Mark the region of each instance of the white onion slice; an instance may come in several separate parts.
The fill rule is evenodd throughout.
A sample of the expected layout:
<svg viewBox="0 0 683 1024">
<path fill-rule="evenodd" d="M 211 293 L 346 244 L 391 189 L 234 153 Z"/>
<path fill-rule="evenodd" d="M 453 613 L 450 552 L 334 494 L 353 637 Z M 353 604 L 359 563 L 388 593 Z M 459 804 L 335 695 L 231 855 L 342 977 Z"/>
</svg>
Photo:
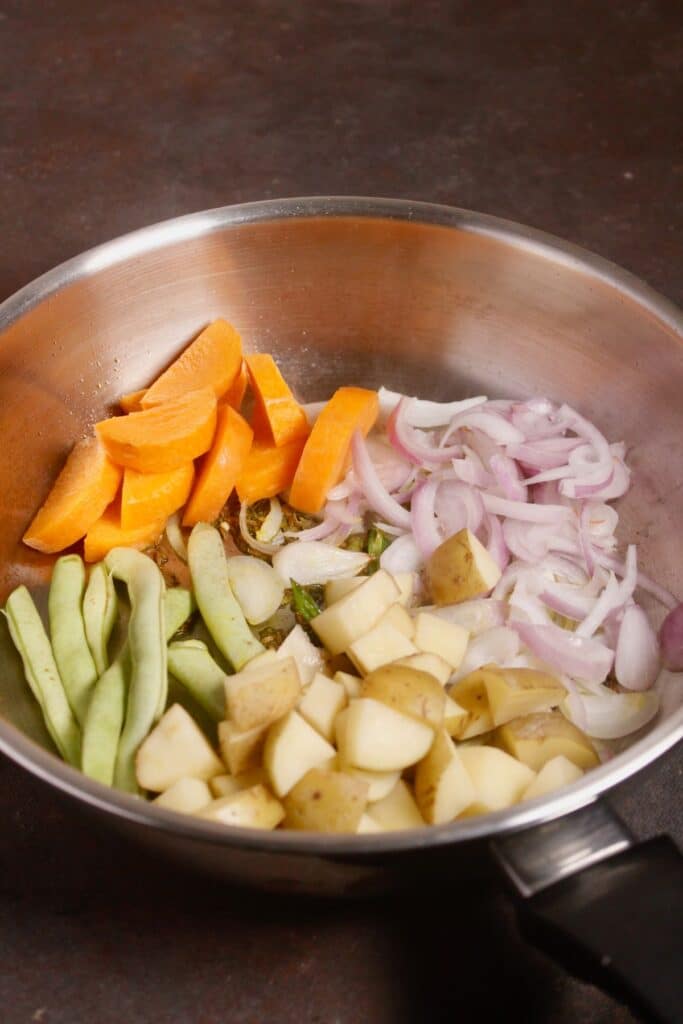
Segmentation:
<svg viewBox="0 0 683 1024">
<path fill-rule="evenodd" d="M 188 562 L 188 555 L 186 542 L 182 532 L 180 521 L 180 512 L 174 512 L 168 519 L 166 525 L 166 536 L 171 547 L 177 556 L 184 562 Z"/>
<path fill-rule="evenodd" d="M 244 502 L 240 505 L 239 524 L 240 533 L 244 541 L 254 550 L 258 551 L 263 554 L 272 555 L 280 549 L 283 539 L 279 539 L 277 543 L 268 543 L 259 541 L 249 532 L 247 518 L 248 504 Z"/>
<path fill-rule="evenodd" d="M 533 523 L 544 523 L 557 525 L 573 517 L 574 513 L 571 509 L 563 505 L 538 505 L 520 501 L 513 501 L 488 493 L 482 493 L 482 499 L 487 512 Z"/>
<path fill-rule="evenodd" d="M 653 719 L 659 710 L 659 698 L 655 690 L 637 693 L 615 693 L 606 687 L 601 687 L 601 693 L 584 694 L 581 698 L 583 713 L 583 725 L 575 719 L 571 704 L 566 698 L 560 705 L 562 712 L 588 735 L 594 739 L 607 740 L 619 739 L 640 729 Z"/>
<path fill-rule="evenodd" d="M 369 562 L 370 556 L 366 553 L 350 551 L 317 541 L 295 541 L 282 548 L 273 556 L 272 565 L 287 587 L 292 579 L 301 585 L 322 584 L 333 579 L 348 578 L 356 576 Z"/>
<path fill-rule="evenodd" d="M 428 429 L 446 425 L 457 414 L 483 404 L 487 400 L 484 395 L 447 403 L 443 403 L 418 399 L 414 399 L 410 415 L 407 422 L 412 426 Z M 404 396 L 400 393 L 381 387 L 378 393 L 381 413 L 384 417 L 390 415 Z"/>
<path fill-rule="evenodd" d="M 279 532 L 282 523 L 283 513 L 281 504 L 277 497 L 270 498 L 270 508 L 267 515 L 256 534 L 256 539 L 261 542 L 274 542 Z M 278 543 L 282 543 L 281 539 Z"/>
<path fill-rule="evenodd" d="M 515 621 L 513 624 L 523 642 L 533 653 L 553 667 L 577 679 L 600 683 L 604 681 L 612 667 L 614 656 L 612 651 L 595 639 L 577 636 L 553 624 L 541 625 Z"/>
<path fill-rule="evenodd" d="M 649 593 L 670 610 L 674 609 L 679 603 L 676 597 L 669 591 L 641 571 L 638 571 L 637 580 L 637 586 Z M 618 575 L 623 577 L 627 570 L 624 562 L 613 556 L 603 551 L 596 551 L 595 554 L 598 562 L 606 568 L 611 569 Z"/>
<path fill-rule="evenodd" d="M 490 467 L 502 492 L 504 497 L 514 501 L 526 502 L 528 498 L 527 485 L 515 461 L 504 454 L 495 454 L 490 460 Z"/>
<path fill-rule="evenodd" d="M 524 433 L 498 413 L 494 411 L 475 410 L 470 412 L 464 412 L 452 419 L 449 431 L 464 428 L 477 429 L 486 435 L 498 444 L 503 445 L 521 443 L 526 439 Z"/>
<path fill-rule="evenodd" d="M 451 681 L 457 681 L 484 665 L 491 663 L 504 666 L 517 656 L 520 646 L 519 637 L 515 629 L 503 626 L 488 629 L 473 638 L 469 644 L 462 662 L 455 674 L 451 676 Z"/>
<path fill-rule="evenodd" d="M 421 569 L 424 561 L 421 553 L 411 533 L 407 533 L 395 540 L 380 556 L 380 567 L 392 574 L 407 572 L 415 572 Z"/>
<path fill-rule="evenodd" d="M 624 688 L 633 691 L 648 690 L 653 686 L 658 676 L 660 665 L 660 652 L 656 634 L 644 610 L 635 604 L 631 604 L 625 609 L 620 626 L 615 655 L 615 674 L 618 681 Z"/>
<path fill-rule="evenodd" d="M 466 629 L 474 636 L 496 627 L 503 626 L 505 621 L 505 606 L 503 602 L 487 598 L 481 598 L 462 602 L 458 604 L 437 607 L 433 606 L 423 609 L 416 609 L 426 611 L 449 622 L 459 625 Z"/>
<path fill-rule="evenodd" d="M 499 519 L 493 515 L 487 512 L 486 519 L 486 523 L 488 535 L 486 546 L 489 553 L 499 567 L 501 571 L 505 571 L 510 559 L 510 552 L 506 542 L 502 526 Z"/>
<path fill-rule="evenodd" d="M 401 506 L 389 493 L 381 481 L 371 459 L 365 442 L 361 432 L 356 430 L 352 440 L 352 454 L 354 471 L 359 484 L 371 508 L 378 513 L 391 524 L 407 529 L 411 527 L 411 513 Z"/>
<path fill-rule="evenodd" d="M 227 560 L 229 582 L 235 596 L 249 624 L 258 624 L 264 622 L 272 616 L 281 604 L 285 587 L 277 572 L 266 562 L 252 556 L 241 555 L 232 557 Z"/>
<path fill-rule="evenodd" d="M 428 558 L 444 539 L 440 533 L 435 515 L 435 501 L 440 482 L 432 478 L 420 485 L 413 494 L 410 511 L 413 537 L 421 554 L 424 559 Z"/>
</svg>

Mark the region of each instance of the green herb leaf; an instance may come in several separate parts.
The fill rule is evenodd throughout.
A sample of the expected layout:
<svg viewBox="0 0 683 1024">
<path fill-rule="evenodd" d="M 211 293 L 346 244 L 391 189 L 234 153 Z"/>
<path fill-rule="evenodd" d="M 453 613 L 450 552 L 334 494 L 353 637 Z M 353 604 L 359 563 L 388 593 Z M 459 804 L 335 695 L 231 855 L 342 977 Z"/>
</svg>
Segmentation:
<svg viewBox="0 0 683 1024">
<path fill-rule="evenodd" d="M 368 532 L 366 549 L 368 554 L 377 559 L 387 549 L 391 542 L 390 538 L 384 533 L 376 527 L 371 527 Z"/>
<path fill-rule="evenodd" d="M 309 592 L 293 580 L 291 580 L 292 598 L 292 605 L 295 613 L 308 622 L 320 613 L 320 608 Z"/>
</svg>

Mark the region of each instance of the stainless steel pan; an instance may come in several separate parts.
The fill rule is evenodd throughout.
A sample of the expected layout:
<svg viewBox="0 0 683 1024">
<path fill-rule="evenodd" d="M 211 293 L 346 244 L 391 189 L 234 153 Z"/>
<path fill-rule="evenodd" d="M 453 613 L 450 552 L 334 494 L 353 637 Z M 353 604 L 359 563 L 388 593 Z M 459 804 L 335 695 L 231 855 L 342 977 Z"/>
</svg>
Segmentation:
<svg viewBox="0 0 683 1024">
<path fill-rule="evenodd" d="M 20 537 L 71 445 L 120 394 L 145 385 L 206 321 L 221 314 L 237 324 L 249 348 L 272 350 L 307 401 L 325 397 L 340 383 L 384 385 L 441 400 L 473 393 L 525 396 L 541 392 L 579 407 L 613 437 L 626 440 L 635 483 L 620 508 L 623 539 L 637 539 L 643 565 L 666 586 L 681 590 L 683 558 L 683 319 L 676 309 L 626 272 L 569 244 L 498 219 L 449 208 L 389 200 L 316 198 L 251 204 L 191 215 L 125 236 L 73 259 L 28 286 L 0 306 L 0 600 L 20 581 L 39 588 L 47 579 L 51 561 L 21 547 Z M 525 928 L 575 967 L 603 970 L 603 981 L 630 996 L 642 1010 L 661 1020 L 682 1019 L 683 992 L 676 962 L 682 948 L 683 897 L 679 854 L 666 838 L 638 846 L 599 796 L 666 752 L 683 734 L 680 678 L 662 679 L 664 714 L 622 754 L 560 793 L 492 815 L 421 831 L 384 836 L 340 837 L 228 830 L 204 821 L 182 818 L 90 782 L 54 757 L 5 632 L 0 625 L 0 750 L 147 847 L 234 882 L 315 893 L 359 894 L 443 873 L 465 877 L 495 863 L 513 883 Z"/>
</svg>

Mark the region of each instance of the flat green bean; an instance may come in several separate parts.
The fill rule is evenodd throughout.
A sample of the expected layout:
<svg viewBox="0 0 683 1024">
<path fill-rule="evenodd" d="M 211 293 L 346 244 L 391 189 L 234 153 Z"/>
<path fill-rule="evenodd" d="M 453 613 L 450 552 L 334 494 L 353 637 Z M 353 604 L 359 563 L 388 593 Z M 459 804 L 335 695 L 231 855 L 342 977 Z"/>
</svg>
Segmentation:
<svg viewBox="0 0 683 1024">
<path fill-rule="evenodd" d="M 188 542 L 188 561 L 197 603 L 204 622 L 219 650 L 237 671 L 252 658 L 266 649 L 252 633 L 230 586 L 226 554 L 221 536 L 215 528 L 205 523 L 198 523 L 193 529 Z"/>
<path fill-rule="evenodd" d="M 171 643 L 168 648 L 168 670 L 188 691 L 195 699 L 217 722 L 226 717 L 225 700 L 225 682 L 227 675 L 214 660 L 205 644 L 198 640 L 192 639 Z"/>
<path fill-rule="evenodd" d="M 164 597 L 165 632 L 167 641 L 171 639 L 184 624 L 197 607 L 192 592 L 182 587 L 167 588 Z"/>
<path fill-rule="evenodd" d="M 26 679 L 41 708 L 48 731 L 63 759 L 76 766 L 80 765 L 81 747 L 81 732 L 68 701 L 49 639 L 32 598 L 25 586 L 19 586 L 8 598 L 5 609 L 11 638 L 22 659 Z"/>
<path fill-rule="evenodd" d="M 111 573 L 127 585 L 131 606 L 131 611 L 128 629 L 128 641 L 131 663 L 131 677 L 124 724 L 120 739 L 114 776 L 116 787 L 133 792 L 138 790 L 135 772 L 135 756 L 140 743 L 145 739 L 155 720 L 167 683 L 167 654 L 164 621 L 164 582 L 162 574 L 153 560 L 136 550 L 121 547 L 110 550 L 105 559 L 105 564 Z"/>
<path fill-rule="evenodd" d="M 118 609 L 118 601 L 112 577 L 103 563 L 98 563 L 91 569 L 83 600 L 82 611 L 87 641 L 99 676 L 104 673 L 109 663 L 107 648 L 108 642 L 116 620 Z"/>
<path fill-rule="evenodd" d="M 54 656 L 68 701 L 80 725 L 84 722 L 92 691 L 98 676 L 98 672 L 87 642 L 82 611 L 82 604 L 85 585 L 85 569 L 82 559 L 77 555 L 67 555 L 59 558 L 54 565 L 48 600 L 50 635 Z"/>
<path fill-rule="evenodd" d="M 113 785 L 119 745 L 126 707 L 126 695 L 130 663 L 126 649 L 100 677 L 94 688 L 83 729 L 81 768 L 86 775 L 106 785 Z"/>
</svg>

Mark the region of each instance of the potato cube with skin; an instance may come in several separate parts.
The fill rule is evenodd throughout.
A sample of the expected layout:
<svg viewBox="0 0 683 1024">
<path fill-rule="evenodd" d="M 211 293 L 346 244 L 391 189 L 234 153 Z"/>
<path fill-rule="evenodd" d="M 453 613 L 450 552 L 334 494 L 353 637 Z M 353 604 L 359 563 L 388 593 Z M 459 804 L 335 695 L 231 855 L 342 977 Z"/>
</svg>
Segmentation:
<svg viewBox="0 0 683 1024">
<path fill-rule="evenodd" d="M 203 779 L 185 777 L 178 780 L 152 801 L 155 805 L 180 813 L 193 814 L 211 802 L 212 798 L 209 786 Z"/>
<path fill-rule="evenodd" d="M 415 619 L 414 643 L 422 652 L 437 655 L 442 658 L 455 670 L 460 666 L 466 651 L 469 639 L 469 632 L 461 626 L 447 621 L 437 616 L 424 612 L 419 612 Z"/>
<path fill-rule="evenodd" d="M 407 637 L 390 623 L 381 621 L 369 631 L 352 643 L 349 647 L 347 653 L 352 662 L 363 674 L 367 674 L 380 667 L 389 664 L 397 659 L 417 653 L 417 648 Z"/>
<path fill-rule="evenodd" d="M 427 560 L 425 570 L 427 585 L 434 603 L 439 606 L 457 603 L 487 594 L 500 580 L 501 570 L 490 554 L 472 532 L 467 529 L 463 529 L 442 543 Z"/>
<path fill-rule="evenodd" d="M 324 591 L 325 604 L 328 607 L 354 590 L 364 582 L 367 577 L 355 577 L 351 578 L 343 578 L 330 580 L 325 584 Z"/>
<path fill-rule="evenodd" d="M 334 722 L 337 715 L 349 701 L 343 684 L 318 673 L 300 700 L 298 706 L 299 714 L 326 739 L 332 741 L 334 734 Z"/>
<path fill-rule="evenodd" d="M 165 713 L 138 749 L 136 757 L 136 774 L 138 783 L 142 788 L 156 792 L 163 792 L 183 777 L 207 780 L 223 771 L 222 764 L 199 727 L 186 710 L 179 704 L 174 704 Z"/>
<path fill-rule="evenodd" d="M 389 573 L 380 569 L 374 575 L 367 577 L 361 585 L 337 601 L 311 620 L 311 625 L 331 655 L 339 654 L 347 650 L 351 644 L 375 625 L 392 604 L 398 600 L 401 592 Z"/>
<path fill-rule="evenodd" d="M 407 783 L 400 779 L 391 792 L 383 799 L 369 806 L 365 815 L 383 831 L 397 831 L 425 827 L 425 822 Z"/>
<path fill-rule="evenodd" d="M 286 815 L 284 825 L 288 828 L 328 833 L 353 833 L 357 830 L 366 805 L 368 786 L 364 781 L 340 772 L 315 768 L 308 771 L 296 784 L 284 798 L 284 804 Z"/>
<path fill-rule="evenodd" d="M 529 668 L 506 668 L 493 665 L 487 665 L 478 670 L 480 674 L 487 692 L 489 706 L 494 725 L 499 726 L 515 718 L 539 711 L 545 711 L 558 706 L 566 695 L 566 688 L 555 678 L 545 672 Z"/>
<path fill-rule="evenodd" d="M 258 727 L 265 727 L 280 718 L 295 706 L 301 694 L 301 684 L 296 662 L 293 657 L 287 657 L 252 668 L 247 668 L 225 679 L 227 716 L 238 731 L 245 732 Z"/>
<path fill-rule="evenodd" d="M 529 767 L 497 748 L 484 746 L 466 746 L 457 748 L 459 756 L 474 788 L 475 798 L 464 812 L 467 816 L 501 810 L 518 802 L 535 778 L 535 772 Z"/>
<path fill-rule="evenodd" d="M 452 686 L 447 693 L 454 702 L 467 712 L 467 717 L 460 726 L 452 726 L 450 733 L 456 739 L 464 740 L 491 731 L 493 727 L 493 721 L 488 701 L 488 696 L 480 670 L 475 670 Z"/>
<path fill-rule="evenodd" d="M 523 800 L 538 798 L 576 781 L 584 775 L 583 771 L 563 755 L 559 755 L 546 762 L 522 796 Z"/>
<path fill-rule="evenodd" d="M 284 797 L 310 769 L 330 764 L 336 756 L 335 748 L 328 742 L 296 712 L 292 712 L 270 727 L 264 748 L 263 763 L 273 789 L 277 796 Z"/>
<path fill-rule="evenodd" d="M 368 785 L 367 803 L 370 804 L 382 799 L 394 788 L 400 777 L 400 772 L 396 771 L 390 772 L 372 772 L 340 764 L 340 769 L 346 774 Z"/>
<path fill-rule="evenodd" d="M 392 604 L 382 617 L 378 625 L 385 624 L 389 624 L 399 631 L 409 640 L 413 640 L 414 634 L 414 621 L 410 614 L 406 611 L 405 607 L 398 602 Z"/>
<path fill-rule="evenodd" d="M 514 757 L 538 771 L 550 760 L 561 754 L 584 771 L 599 765 L 599 758 L 589 738 L 584 734 L 559 711 L 535 713 L 515 719 L 498 728 L 496 735 L 496 742 Z"/>
<path fill-rule="evenodd" d="M 277 658 L 293 657 L 297 666 L 302 686 L 308 686 L 318 672 L 324 671 L 325 665 L 324 653 L 310 639 L 301 626 L 297 623 L 277 650 Z"/>
<path fill-rule="evenodd" d="M 258 784 L 262 784 L 266 782 L 266 777 L 262 768 L 253 768 L 237 776 L 226 774 L 216 776 L 209 781 L 209 788 L 214 798 L 218 798 L 227 796 Z"/>
<path fill-rule="evenodd" d="M 444 686 L 452 674 L 452 668 L 443 658 L 435 654 L 422 652 L 397 660 L 396 664 L 414 668 L 428 673 L 434 676 Z"/>
<path fill-rule="evenodd" d="M 336 731 L 340 757 L 345 763 L 360 768 L 378 772 L 401 771 L 424 757 L 433 742 L 435 732 L 431 726 L 399 712 L 385 704 L 372 699 L 362 698 L 351 702 L 348 708 L 342 712 L 344 728 Z"/>
<path fill-rule="evenodd" d="M 445 730 L 441 730 L 437 735 L 432 747 L 424 759 L 416 766 L 414 782 L 415 799 L 423 817 L 428 824 L 442 824 L 452 821 L 468 807 L 477 797 L 471 780 L 450 737 Z"/>
<path fill-rule="evenodd" d="M 341 683 L 344 687 L 349 700 L 360 696 L 361 686 L 362 680 L 358 677 L 346 672 L 338 671 L 334 675 L 334 681 Z"/>
<path fill-rule="evenodd" d="M 383 702 L 395 710 L 428 724 L 435 730 L 441 727 L 443 720 L 446 694 L 440 683 L 430 674 L 413 668 L 392 664 L 377 669 L 364 678 L 361 688 L 361 697 Z"/>
<path fill-rule="evenodd" d="M 284 818 L 284 807 L 263 785 L 256 785 L 213 801 L 198 813 L 200 817 L 226 825 L 272 830 L 276 828 Z"/>
<path fill-rule="evenodd" d="M 232 776 L 238 776 L 258 766 L 267 734 L 267 727 L 260 727 L 243 732 L 238 731 L 231 721 L 223 721 L 218 724 L 218 736 L 221 755 Z"/>
<path fill-rule="evenodd" d="M 468 712 L 447 695 L 444 710 L 444 727 L 449 736 L 456 737 L 465 730 L 469 716 Z"/>
</svg>

